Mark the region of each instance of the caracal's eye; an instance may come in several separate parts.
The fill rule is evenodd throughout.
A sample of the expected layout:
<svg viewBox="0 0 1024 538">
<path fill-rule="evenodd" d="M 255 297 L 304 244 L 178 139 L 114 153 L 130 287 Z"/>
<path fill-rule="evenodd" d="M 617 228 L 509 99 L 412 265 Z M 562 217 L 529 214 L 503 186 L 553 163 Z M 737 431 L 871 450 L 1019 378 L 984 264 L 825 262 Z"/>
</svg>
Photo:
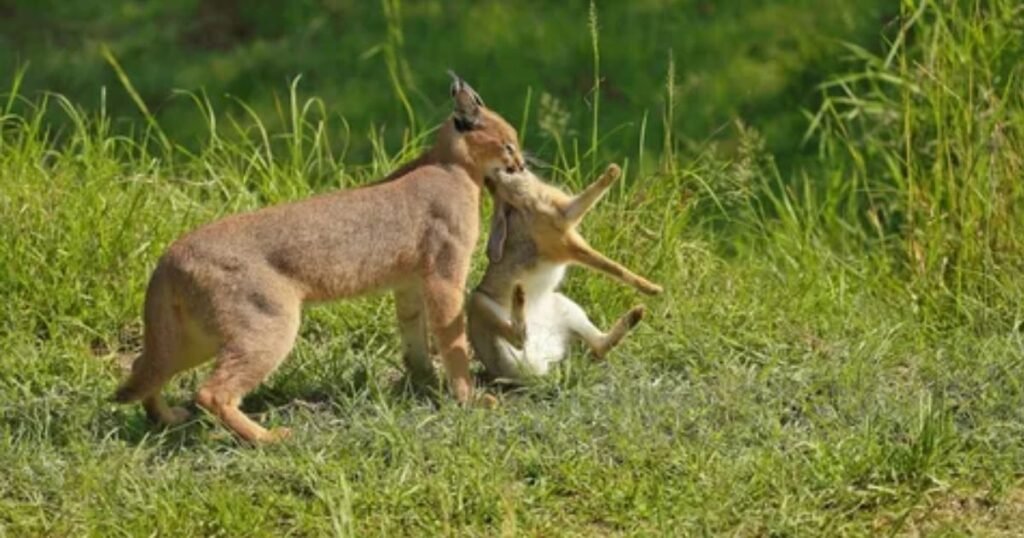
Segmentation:
<svg viewBox="0 0 1024 538">
<path fill-rule="evenodd" d="M 509 143 L 505 143 L 504 148 L 507 153 L 511 155 L 515 155 L 516 151 L 515 147 L 513 144 Z"/>
</svg>

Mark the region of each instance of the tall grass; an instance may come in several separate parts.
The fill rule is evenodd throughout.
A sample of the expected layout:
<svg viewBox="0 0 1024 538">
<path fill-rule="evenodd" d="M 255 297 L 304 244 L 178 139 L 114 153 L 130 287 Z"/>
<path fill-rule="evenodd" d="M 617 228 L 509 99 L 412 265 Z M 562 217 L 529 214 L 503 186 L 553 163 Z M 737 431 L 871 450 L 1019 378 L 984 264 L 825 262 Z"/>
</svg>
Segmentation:
<svg viewBox="0 0 1024 538">
<path fill-rule="evenodd" d="M 859 228 L 865 237 L 875 236 L 911 281 L 914 292 L 934 315 L 957 314 L 958 318 L 983 322 L 1020 323 L 1021 317 L 1019 287 L 1014 284 L 1024 250 L 1024 214 L 1019 209 L 1024 201 L 1024 188 L 1020 180 L 1024 171 L 1024 95 L 1019 90 L 1024 71 L 1024 7 L 1013 1 L 975 2 L 902 1 L 900 19 L 889 49 L 881 56 L 853 46 L 849 49 L 857 70 L 839 75 L 821 85 L 826 97 L 810 128 L 819 145 L 821 161 L 842 171 L 830 176 L 830 188 L 846 199 L 833 202 L 846 210 L 835 216 Z"/>
<path fill-rule="evenodd" d="M 673 128 L 685 108 L 674 54 L 665 63 L 662 113 L 638 114 L 637 123 L 616 127 L 630 145 L 610 148 L 596 114 L 600 69 L 595 9 L 590 20 L 595 86 L 593 130 L 578 137 L 558 101 L 542 90 L 528 92 L 519 125 L 536 126 L 554 140 L 541 173 L 573 190 L 588 182 L 597 154 L 628 164 L 626 177 L 586 219 L 582 231 L 594 246 L 665 286 L 665 297 L 646 299 L 649 315 L 607 363 L 593 365 L 574 355 L 544 383 L 500 395 L 502 407 L 488 412 L 422 400 L 397 381 L 400 370 L 391 299 L 372 297 L 307 310 L 296 350 L 278 373 L 245 401 L 263 423 L 292 425 L 297 437 L 281 447 L 241 448 L 205 416 L 170 431 L 153 430 L 138 409 L 107 402 L 120 374 L 117 362 L 139 350 L 141 293 L 158 255 L 180 233 L 222 215 L 369 182 L 409 159 L 428 141 L 431 131 L 411 121 L 402 147 L 393 147 L 375 126 L 349 126 L 332 103 L 303 95 L 299 79 L 292 79 L 271 118 L 238 99 L 239 115 L 220 115 L 205 92 L 180 93 L 203 128 L 203 143 L 189 146 L 162 133 L 156 118 L 126 125 L 54 93 L 30 100 L 21 94 L 23 71 L 14 75 L 0 121 L 0 469 L 0 535 L 635 535 L 837 536 L 1017 533 L 1022 509 L 1024 386 L 1022 379 L 1020 197 L 1022 101 L 1020 8 L 1007 0 L 983 3 L 905 2 L 880 55 L 851 46 L 850 70 L 822 83 L 822 105 L 809 117 L 807 142 L 816 159 L 792 171 L 777 165 L 760 126 L 738 119 L 695 143 Z M 605 277 L 573 271 L 564 286 L 601 327 L 642 299 Z M 413 92 L 402 72 L 400 27 L 390 33 L 388 65 L 396 93 Z M 171 400 L 189 399 L 201 373 L 183 376 L 168 388 Z M 355 137 L 370 140 L 371 157 L 357 163 L 347 150 Z M 664 133 L 662 152 L 652 151 L 648 133 Z M 383 2 L 398 24 L 399 2 Z M 122 69 L 124 92 L 134 87 Z"/>
</svg>

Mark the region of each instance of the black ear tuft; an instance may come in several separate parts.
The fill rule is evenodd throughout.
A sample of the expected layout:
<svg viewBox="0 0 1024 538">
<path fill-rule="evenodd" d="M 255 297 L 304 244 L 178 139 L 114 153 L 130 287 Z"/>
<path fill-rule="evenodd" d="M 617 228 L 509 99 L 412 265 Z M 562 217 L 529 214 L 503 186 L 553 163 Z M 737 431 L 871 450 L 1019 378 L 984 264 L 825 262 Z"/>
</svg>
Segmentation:
<svg viewBox="0 0 1024 538">
<path fill-rule="evenodd" d="M 472 131 L 476 125 L 473 123 L 468 122 L 468 121 L 457 116 L 453 117 L 453 123 L 456 130 L 461 133 Z"/>
<path fill-rule="evenodd" d="M 455 73 L 450 70 L 448 72 L 452 79 L 450 93 L 453 100 L 453 118 L 456 129 L 460 132 L 470 131 L 478 126 L 480 110 L 484 105 L 483 101 L 479 94 Z"/>
<path fill-rule="evenodd" d="M 450 86 L 450 96 L 454 98 L 458 93 L 462 91 L 462 86 L 464 83 L 460 77 L 453 71 L 449 69 L 447 72 L 452 79 Z"/>
</svg>

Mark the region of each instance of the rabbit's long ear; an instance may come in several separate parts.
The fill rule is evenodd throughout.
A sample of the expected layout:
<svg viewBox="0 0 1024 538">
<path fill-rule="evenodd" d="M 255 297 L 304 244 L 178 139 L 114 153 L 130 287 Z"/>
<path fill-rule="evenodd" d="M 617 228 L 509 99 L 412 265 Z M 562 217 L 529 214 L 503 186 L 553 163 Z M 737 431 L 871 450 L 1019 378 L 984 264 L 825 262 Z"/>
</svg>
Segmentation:
<svg viewBox="0 0 1024 538">
<path fill-rule="evenodd" d="M 513 209 L 499 197 L 494 195 L 493 200 L 494 202 L 489 235 L 487 245 L 487 255 L 490 262 L 495 263 L 499 262 L 503 256 L 505 243 L 507 238 L 508 218 L 508 213 Z"/>
<path fill-rule="evenodd" d="M 478 126 L 481 107 L 485 106 L 483 101 L 477 92 L 455 73 L 450 70 L 448 72 L 452 79 L 450 93 L 453 100 L 453 118 L 456 129 L 461 132 L 471 131 Z"/>
<path fill-rule="evenodd" d="M 607 274 L 633 287 L 646 294 L 651 295 L 659 294 L 663 291 L 662 287 L 649 281 L 643 277 L 634 273 L 627 268 L 605 256 L 591 247 L 580 236 L 573 236 L 568 243 L 572 257 L 575 262 Z"/>
<path fill-rule="evenodd" d="M 565 208 L 564 213 L 566 220 L 572 223 L 576 223 L 599 201 L 614 182 L 621 174 L 621 169 L 614 163 L 609 165 L 604 173 L 596 180 L 589 185 L 581 192 L 573 198 L 569 205 Z"/>
</svg>

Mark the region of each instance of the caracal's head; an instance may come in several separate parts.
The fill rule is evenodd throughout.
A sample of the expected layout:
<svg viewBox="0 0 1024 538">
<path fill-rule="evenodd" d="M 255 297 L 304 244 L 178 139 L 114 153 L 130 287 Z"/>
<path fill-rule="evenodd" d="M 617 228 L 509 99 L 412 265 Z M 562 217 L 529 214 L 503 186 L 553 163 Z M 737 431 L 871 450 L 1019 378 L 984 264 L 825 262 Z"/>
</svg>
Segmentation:
<svg viewBox="0 0 1024 538">
<path fill-rule="evenodd" d="M 485 106 L 483 100 L 476 91 L 454 73 L 449 72 L 453 79 L 450 90 L 453 101 L 453 113 L 441 128 L 438 137 L 438 146 L 449 149 L 454 159 L 467 168 L 470 173 L 479 180 L 491 176 L 499 171 L 516 172 L 524 169 L 524 159 L 519 147 L 517 132 L 505 119 Z"/>
</svg>

